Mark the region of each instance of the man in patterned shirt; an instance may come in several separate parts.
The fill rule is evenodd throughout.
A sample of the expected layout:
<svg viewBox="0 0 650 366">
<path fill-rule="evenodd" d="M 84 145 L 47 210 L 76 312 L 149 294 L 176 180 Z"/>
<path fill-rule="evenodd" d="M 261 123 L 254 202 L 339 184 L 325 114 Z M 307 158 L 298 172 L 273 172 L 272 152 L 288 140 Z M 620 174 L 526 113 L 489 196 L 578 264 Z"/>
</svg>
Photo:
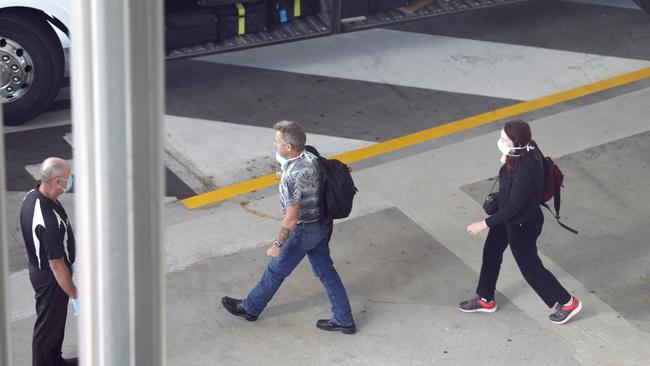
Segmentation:
<svg viewBox="0 0 650 366">
<path fill-rule="evenodd" d="M 77 365 L 78 359 L 62 359 L 62 350 L 69 298 L 75 304 L 77 300 L 77 288 L 73 282 L 71 269 L 76 255 L 74 235 L 65 210 L 57 198 L 71 189 L 73 179 L 70 166 L 65 160 L 58 158 L 48 158 L 42 163 L 41 174 L 41 183 L 27 194 L 23 201 L 20 216 L 21 228 L 28 256 L 30 280 L 35 291 L 37 319 L 34 328 L 32 347 L 32 366 L 66 366 Z"/>
<path fill-rule="evenodd" d="M 281 165 L 282 175 L 279 188 L 284 217 L 280 230 L 274 243 L 267 250 L 267 254 L 271 259 L 259 283 L 252 289 L 247 298 L 242 300 L 226 297 L 222 297 L 222 305 L 232 314 L 253 321 L 259 316 L 280 286 L 306 255 L 308 257 L 315 275 L 320 279 L 326 290 L 330 301 L 333 315 L 331 319 L 317 320 L 316 327 L 329 331 L 340 331 L 346 334 L 353 334 L 356 330 L 348 298 L 344 287 L 330 257 L 329 242 L 332 232 L 332 221 L 321 216 L 320 199 L 320 172 L 317 157 L 305 150 L 306 134 L 304 129 L 300 124 L 290 121 L 281 121 L 274 125 L 275 135 L 276 158 Z"/>
</svg>

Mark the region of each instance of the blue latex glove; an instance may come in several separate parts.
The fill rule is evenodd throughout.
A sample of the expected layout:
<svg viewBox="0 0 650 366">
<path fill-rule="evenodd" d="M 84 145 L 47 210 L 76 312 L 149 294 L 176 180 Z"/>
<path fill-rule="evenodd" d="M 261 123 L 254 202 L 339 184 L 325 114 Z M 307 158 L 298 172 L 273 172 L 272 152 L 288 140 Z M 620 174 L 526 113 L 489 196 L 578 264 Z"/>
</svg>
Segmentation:
<svg viewBox="0 0 650 366">
<path fill-rule="evenodd" d="M 73 308 L 73 316 L 78 317 L 80 313 L 80 309 L 78 299 L 70 299 L 70 301 L 69 301 Z"/>
</svg>

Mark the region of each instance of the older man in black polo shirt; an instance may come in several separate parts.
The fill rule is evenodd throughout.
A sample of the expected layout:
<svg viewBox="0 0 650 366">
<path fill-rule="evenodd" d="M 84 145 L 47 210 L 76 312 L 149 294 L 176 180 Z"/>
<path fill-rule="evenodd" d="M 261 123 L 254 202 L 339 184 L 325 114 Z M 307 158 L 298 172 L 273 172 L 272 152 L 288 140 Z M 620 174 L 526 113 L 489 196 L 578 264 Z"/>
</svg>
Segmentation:
<svg viewBox="0 0 650 366">
<path fill-rule="evenodd" d="M 77 359 L 63 360 L 61 350 L 64 337 L 68 303 L 70 298 L 76 305 L 77 289 L 72 279 L 72 265 L 75 260 L 75 242 L 73 232 L 66 213 L 58 198 L 69 191 L 72 185 L 71 167 L 65 160 L 58 158 L 48 158 L 43 162 L 41 170 L 42 179 L 40 184 L 26 195 L 22 205 L 20 217 L 21 227 L 29 262 L 30 280 L 35 291 L 37 317 L 33 333 L 32 352 L 34 366 L 48 366 L 77 365 Z"/>
</svg>

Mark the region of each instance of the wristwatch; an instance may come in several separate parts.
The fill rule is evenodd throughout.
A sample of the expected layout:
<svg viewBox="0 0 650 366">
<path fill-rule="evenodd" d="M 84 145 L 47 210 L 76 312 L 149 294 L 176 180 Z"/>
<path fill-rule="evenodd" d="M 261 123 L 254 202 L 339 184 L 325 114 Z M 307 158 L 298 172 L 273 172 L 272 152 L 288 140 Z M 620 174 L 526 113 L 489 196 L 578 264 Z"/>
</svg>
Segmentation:
<svg viewBox="0 0 650 366">
<path fill-rule="evenodd" d="M 278 248 L 280 248 L 284 245 L 282 244 L 277 240 L 274 240 L 274 241 L 273 245 Z"/>
</svg>

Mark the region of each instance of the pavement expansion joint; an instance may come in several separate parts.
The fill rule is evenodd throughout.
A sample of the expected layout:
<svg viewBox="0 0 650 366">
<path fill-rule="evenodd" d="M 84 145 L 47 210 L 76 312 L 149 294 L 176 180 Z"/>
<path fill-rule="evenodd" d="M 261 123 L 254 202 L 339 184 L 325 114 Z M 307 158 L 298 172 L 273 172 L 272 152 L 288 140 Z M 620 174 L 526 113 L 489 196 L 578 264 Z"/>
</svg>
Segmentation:
<svg viewBox="0 0 650 366">
<path fill-rule="evenodd" d="M 212 182 L 212 177 L 203 174 L 201 171 L 193 162 L 171 144 L 166 142 L 165 147 L 165 165 L 177 175 L 182 178 L 185 183 L 196 192 L 203 192 L 220 188 Z"/>
</svg>

